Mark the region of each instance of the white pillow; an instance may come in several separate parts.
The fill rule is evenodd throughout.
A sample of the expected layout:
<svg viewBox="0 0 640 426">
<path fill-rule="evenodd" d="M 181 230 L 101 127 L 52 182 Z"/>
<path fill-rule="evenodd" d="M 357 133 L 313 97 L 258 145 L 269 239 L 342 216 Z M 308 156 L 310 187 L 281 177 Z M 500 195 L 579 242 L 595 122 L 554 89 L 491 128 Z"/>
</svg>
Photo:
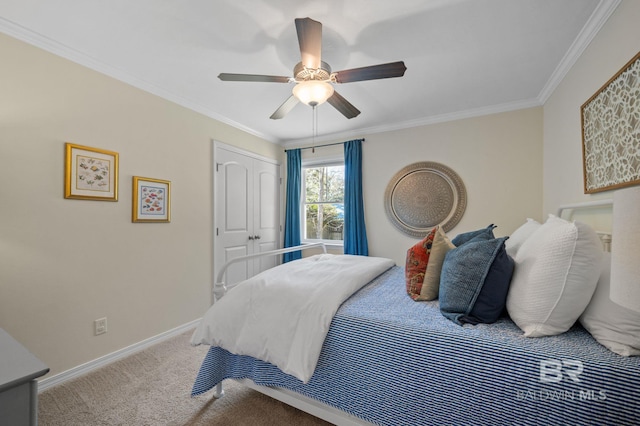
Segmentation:
<svg viewBox="0 0 640 426">
<path fill-rule="evenodd" d="M 522 244 L 515 257 L 515 268 L 507 300 L 507 310 L 512 319 L 524 332 L 526 337 L 537 337 L 560 334 L 568 330 L 578 319 L 588 304 L 594 292 L 600 272 L 603 253 L 600 241 L 595 231 L 587 225 L 579 222 L 570 222 L 549 214 L 547 221 L 541 226 Z"/>
<path fill-rule="evenodd" d="M 533 219 L 527 218 L 525 223 L 518 228 L 510 235 L 509 239 L 505 242 L 505 246 L 507 254 L 513 258 L 515 258 L 517 252 L 522 245 L 533 233 L 536 230 L 542 225 Z"/>
<path fill-rule="evenodd" d="M 611 253 L 605 253 L 602 270 L 595 292 L 588 306 L 580 318 L 581 323 L 599 343 L 616 353 L 625 356 L 640 356 L 640 313 L 634 311 L 618 305 L 610 299 Z"/>
</svg>

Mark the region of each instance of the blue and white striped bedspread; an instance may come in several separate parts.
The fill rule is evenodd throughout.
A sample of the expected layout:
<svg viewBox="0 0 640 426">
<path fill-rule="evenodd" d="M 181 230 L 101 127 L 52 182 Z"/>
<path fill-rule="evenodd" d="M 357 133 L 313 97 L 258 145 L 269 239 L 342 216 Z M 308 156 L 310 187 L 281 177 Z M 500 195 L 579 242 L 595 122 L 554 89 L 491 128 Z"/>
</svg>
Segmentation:
<svg viewBox="0 0 640 426">
<path fill-rule="evenodd" d="M 585 330 L 578 326 L 559 336 L 539 338 L 525 338 L 517 327 L 506 318 L 494 324 L 461 327 L 444 318 L 439 311 L 437 302 L 415 302 L 405 294 L 404 269 L 395 266 L 355 294 L 342 305 L 333 320 L 312 379 L 307 385 L 269 364 L 249 357 L 233 355 L 220 348 L 212 347 L 204 360 L 192 390 L 192 395 L 203 394 L 225 378 L 249 378 L 259 385 L 287 388 L 352 414 L 369 422 L 381 425 L 625 425 L 640 424 L 640 357 L 627 358 L 614 354 L 596 342 Z"/>
</svg>

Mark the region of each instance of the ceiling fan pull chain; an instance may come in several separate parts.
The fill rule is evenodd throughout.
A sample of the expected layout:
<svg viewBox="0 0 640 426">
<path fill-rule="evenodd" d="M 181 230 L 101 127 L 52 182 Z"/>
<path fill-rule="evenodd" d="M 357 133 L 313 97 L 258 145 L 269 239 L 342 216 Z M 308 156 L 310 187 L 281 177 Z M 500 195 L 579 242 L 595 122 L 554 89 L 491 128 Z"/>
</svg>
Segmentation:
<svg viewBox="0 0 640 426">
<path fill-rule="evenodd" d="M 315 153 L 315 140 L 317 132 L 317 105 L 313 105 L 312 107 L 313 111 L 312 118 L 312 153 Z"/>
</svg>

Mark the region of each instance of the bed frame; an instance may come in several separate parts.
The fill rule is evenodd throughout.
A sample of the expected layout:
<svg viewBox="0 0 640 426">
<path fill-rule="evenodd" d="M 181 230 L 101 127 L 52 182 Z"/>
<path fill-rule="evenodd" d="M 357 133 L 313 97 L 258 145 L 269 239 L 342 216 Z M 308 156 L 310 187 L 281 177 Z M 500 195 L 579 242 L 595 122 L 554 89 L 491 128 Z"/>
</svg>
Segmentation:
<svg viewBox="0 0 640 426">
<path fill-rule="evenodd" d="M 236 283 L 232 283 L 228 285 L 225 282 L 225 275 L 229 266 L 244 261 L 261 257 L 272 256 L 293 252 L 306 250 L 320 247 L 325 254 L 327 253 L 326 246 L 322 241 L 317 243 L 307 244 L 292 247 L 261 252 L 234 258 L 230 260 L 223 265 L 218 273 L 216 281 L 213 287 L 213 297 L 214 303 L 218 300 L 231 288 L 233 288 Z"/>
<path fill-rule="evenodd" d="M 320 402 L 316 400 L 283 388 L 262 386 L 255 384 L 251 379 L 232 379 L 250 388 L 314 416 L 337 425 L 352 426 L 360 426 L 373 425 L 350 414 Z M 323 254 L 327 252 L 325 243 L 320 242 L 262 252 L 235 258 L 224 264 L 218 273 L 216 281 L 213 287 L 213 297 L 214 303 L 222 297 L 229 289 L 233 288 L 235 283 L 227 284 L 224 278 L 228 267 L 236 263 L 260 257 L 281 255 L 287 253 L 320 248 Z M 223 384 L 219 383 L 213 391 L 213 398 L 219 398 L 224 396 Z"/>
<path fill-rule="evenodd" d="M 342 426 L 371 426 L 374 425 L 350 414 L 316 400 L 286 389 L 278 387 L 270 387 L 258 385 L 249 379 L 231 379 L 259 392 L 335 425 Z M 269 251 L 235 258 L 225 264 L 219 272 L 213 288 L 213 298 L 214 302 L 224 296 L 227 290 L 233 287 L 233 284 L 227 285 L 224 281 L 225 272 L 230 265 L 238 262 L 264 256 L 270 256 L 320 247 L 324 253 L 327 253 L 325 243 L 314 243 L 282 249 Z M 570 221 L 575 211 L 588 211 L 595 208 L 611 208 L 614 202 L 610 199 L 563 205 L 558 208 L 556 215 Z M 600 237 L 605 251 L 610 251 L 612 236 L 610 232 L 604 231 L 596 231 Z M 224 394 L 223 386 L 221 381 L 213 391 L 213 398 L 221 398 Z"/>
<path fill-rule="evenodd" d="M 611 209 L 613 206 L 613 199 L 604 199 L 602 200 L 562 205 L 557 209 L 557 216 L 566 219 L 570 221 L 575 211 L 587 211 L 595 209 L 604 208 Z M 596 229 L 597 234 L 599 235 L 603 245 L 603 247 L 606 252 L 610 252 L 611 250 L 612 232 L 600 231 Z"/>
</svg>

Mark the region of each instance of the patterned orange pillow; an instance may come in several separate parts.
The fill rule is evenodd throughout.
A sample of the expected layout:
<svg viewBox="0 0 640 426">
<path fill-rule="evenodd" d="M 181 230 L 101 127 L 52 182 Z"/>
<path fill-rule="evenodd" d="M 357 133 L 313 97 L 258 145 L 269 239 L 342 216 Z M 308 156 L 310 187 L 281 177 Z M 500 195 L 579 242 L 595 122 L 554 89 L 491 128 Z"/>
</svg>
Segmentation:
<svg viewBox="0 0 640 426">
<path fill-rule="evenodd" d="M 407 251 L 405 273 L 407 294 L 414 300 L 420 300 L 420 296 L 430 253 L 437 227 L 434 227 L 424 239 L 413 246 Z"/>
</svg>

